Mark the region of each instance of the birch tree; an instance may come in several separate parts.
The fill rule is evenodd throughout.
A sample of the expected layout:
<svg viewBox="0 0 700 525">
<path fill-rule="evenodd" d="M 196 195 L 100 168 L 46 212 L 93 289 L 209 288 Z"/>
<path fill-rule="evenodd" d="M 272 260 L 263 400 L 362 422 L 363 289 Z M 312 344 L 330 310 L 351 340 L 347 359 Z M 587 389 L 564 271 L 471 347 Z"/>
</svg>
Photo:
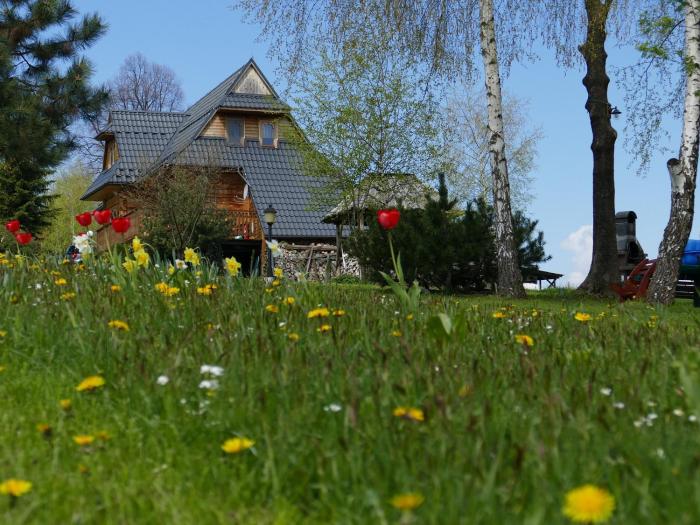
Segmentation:
<svg viewBox="0 0 700 525">
<path fill-rule="evenodd" d="M 671 182 L 671 212 L 659 249 L 656 270 L 647 293 L 648 300 L 668 305 L 673 301 L 679 272 L 680 258 L 690 235 L 694 214 L 694 201 L 696 184 L 700 138 L 700 0 L 685 0 L 683 4 L 684 18 L 684 38 L 683 61 L 685 77 L 685 92 L 681 143 L 678 158 L 668 159 L 667 166 Z"/>
</svg>

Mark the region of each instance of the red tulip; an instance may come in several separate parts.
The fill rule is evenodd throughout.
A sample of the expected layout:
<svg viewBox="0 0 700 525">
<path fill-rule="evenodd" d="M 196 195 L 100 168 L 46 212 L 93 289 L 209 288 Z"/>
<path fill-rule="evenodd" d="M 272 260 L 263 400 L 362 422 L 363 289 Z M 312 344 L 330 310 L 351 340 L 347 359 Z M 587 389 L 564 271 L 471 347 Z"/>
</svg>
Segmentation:
<svg viewBox="0 0 700 525">
<path fill-rule="evenodd" d="M 10 221 L 6 223 L 5 227 L 10 233 L 14 233 L 18 232 L 21 226 L 20 221 L 15 219 Z"/>
<path fill-rule="evenodd" d="M 131 227 L 130 219 L 126 217 L 119 217 L 121 218 L 116 218 L 112 220 L 112 227 L 116 233 L 124 233 Z"/>
<path fill-rule="evenodd" d="M 17 233 L 16 232 L 15 237 L 17 241 L 20 245 L 26 245 L 30 243 L 31 242 L 33 237 L 31 233 Z"/>
<path fill-rule="evenodd" d="M 102 225 L 110 223 L 111 218 L 111 213 L 113 212 L 109 209 L 94 211 L 93 214 L 97 223 Z"/>
<path fill-rule="evenodd" d="M 379 210 L 377 213 L 377 217 L 379 224 L 383 229 L 388 230 L 394 229 L 398 224 L 400 217 L 400 211 L 394 208 L 394 209 Z"/>
<path fill-rule="evenodd" d="M 92 221 L 92 218 L 89 212 L 85 212 L 75 216 L 76 221 L 81 225 L 81 226 L 86 227 L 90 225 Z"/>
</svg>

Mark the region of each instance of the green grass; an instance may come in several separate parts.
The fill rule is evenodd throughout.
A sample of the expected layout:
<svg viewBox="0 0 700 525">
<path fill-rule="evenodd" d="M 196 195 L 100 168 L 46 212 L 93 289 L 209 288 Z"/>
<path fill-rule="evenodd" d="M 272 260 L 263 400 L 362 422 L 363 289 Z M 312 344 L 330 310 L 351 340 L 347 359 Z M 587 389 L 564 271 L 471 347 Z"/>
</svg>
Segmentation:
<svg viewBox="0 0 700 525">
<path fill-rule="evenodd" d="M 691 406 L 679 378 L 679 363 L 693 363 L 699 350 L 700 317 L 687 300 L 667 309 L 584 300 L 571 293 L 541 293 L 513 303 L 493 297 L 425 296 L 419 313 L 409 321 L 386 291 L 368 286 L 295 284 L 285 281 L 268 294 L 262 281 L 213 276 L 207 269 L 198 281 L 219 284 L 211 297 L 197 295 L 193 272 L 181 272 L 168 279 L 182 291 L 170 300 L 153 289 L 164 276 L 153 268 L 130 275 L 101 266 L 78 271 L 75 267 L 48 264 L 29 268 L 0 267 L 0 330 L 6 331 L 0 346 L 0 481 L 13 477 L 32 481 L 33 489 L 12 504 L 7 496 L 0 497 L 0 523 L 121 524 L 248 524 L 327 523 L 566 524 L 561 511 L 566 491 L 589 482 L 608 489 L 617 499 L 612 524 L 666 523 L 700 523 L 700 425 L 687 417 L 700 408 Z M 199 388 L 201 364 L 223 366 L 220 388 L 210 394 Z M 404 492 L 421 492 L 424 504 L 406 516 L 390 505 L 390 498 Z M 329 317 L 330 333 L 316 332 L 322 321 L 307 318 L 308 311 L 321 305 L 346 310 L 344 317 Z M 221 444 L 235 435 L 256 440 L 253 449 L 234 455 L 223 454 Z M 71 437 L 105 430 L 112 438 L 81 450 Z M 105 388 L 81 394 L 74 389 L 83 378 L 97 373 L 106 378 Z M 454 325 L 450 336 L 431 331 L 430 317 L 445 312 Z M 424 422 L 404 420 L 391 415 L 398 405 L 422 408 Z M 129 332 L 111 330 L 106 324 L 115 319 L 129 322 Z M 514 334 L 527 334 L 535 340 L 531 349 L 515 342 Z M 52 437 L 43 437 L 35 427 L 42 422 L 52 426 Z M 573 319 L 575 312 L 591 313 L 593 320 L 584 324 Z M 59 272 L 68 285 L 58 287 L 50 271 Z M 64 413 L 58 402 L 70 397 L 73 409 Z M 493 319 L 492 312 L 507 306 L 505 319 Z M 161 373 L 171 378 L 165 387 L 155 383 Z M 279 305 L 279 314 L 265 312 L 266 304 Z M 280 303 L 287 295 L 297 299 L 292 307 Z M 121 293 L 109 292 L 112 282 L 122 285 Z M 65 292 L 75 292 L 75 299 L 60 300 Z M 333 403 L 341 406 L 338 412 L 323 410 Z M 300 335 L 298 343 L 289 340 L 291 331 Z"/>
</svg>

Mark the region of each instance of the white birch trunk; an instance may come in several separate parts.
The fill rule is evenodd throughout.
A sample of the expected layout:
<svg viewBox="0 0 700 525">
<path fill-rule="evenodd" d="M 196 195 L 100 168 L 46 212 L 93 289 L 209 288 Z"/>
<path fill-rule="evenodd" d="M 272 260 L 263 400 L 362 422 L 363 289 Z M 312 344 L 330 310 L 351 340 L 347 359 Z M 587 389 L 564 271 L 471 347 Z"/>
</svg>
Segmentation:
<svg viewBox="0 0 700 525">
<path fill-rule="evenodd" d="M 683 127 L 679 157 L 668 161 L 667 166 L 671 182 L 671 212 L 659 250 L 656 270 L 647 293 L 648 300 L 668 305 L 673 301 L 679 273 L 680 259 L 690 234 L 694 213 L 694 197 L 697 177 L 698 153 L 700 142 L 700 0 L 689 0 L 685 7 L 685 56 L 688 63 L 684 107 Z"/>
<path fill-rule="evenodd" d="M 496 255 L 498 270 L 498 293 L 505 296 L 518 297 L 524 296 L 523 282 L 514 240 L 510 196 L 510 191 L 505 148 L 501 86 L 497 49 L 493 5 L 493 0 L 480 0 L 480 29 L 481 51 L 483 61 L 488 108 L 489 152 L 493 185 L 493 194 Z"/>
</svg>

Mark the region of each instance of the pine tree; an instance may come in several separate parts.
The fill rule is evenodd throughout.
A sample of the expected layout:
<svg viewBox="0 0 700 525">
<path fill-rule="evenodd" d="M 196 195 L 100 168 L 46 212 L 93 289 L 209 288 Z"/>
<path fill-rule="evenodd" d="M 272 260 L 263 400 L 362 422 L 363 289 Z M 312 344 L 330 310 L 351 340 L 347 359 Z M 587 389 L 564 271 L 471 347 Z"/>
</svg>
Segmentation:
<svg viewBox="0 0 700 525">
<path fill-rule="evenodd" d="M 91 65 L 80 53 L 92 44 L 106 31 L 106 26 L 97 15 L 88 15 L 76 20 L 78 14 L 69 0 L 0 0 L 0 219 L 18 218 L 27 230 L 37 233 L 49 223 L 51 198 L 48 192 L 49 183 L 48 176 L 68 155 L 76 144 L 69 128 L 79 118 L 94 119 L 108 99 L 104 90 L 91 87 L 89 81 L 92 74 Z"/>
</svg>

